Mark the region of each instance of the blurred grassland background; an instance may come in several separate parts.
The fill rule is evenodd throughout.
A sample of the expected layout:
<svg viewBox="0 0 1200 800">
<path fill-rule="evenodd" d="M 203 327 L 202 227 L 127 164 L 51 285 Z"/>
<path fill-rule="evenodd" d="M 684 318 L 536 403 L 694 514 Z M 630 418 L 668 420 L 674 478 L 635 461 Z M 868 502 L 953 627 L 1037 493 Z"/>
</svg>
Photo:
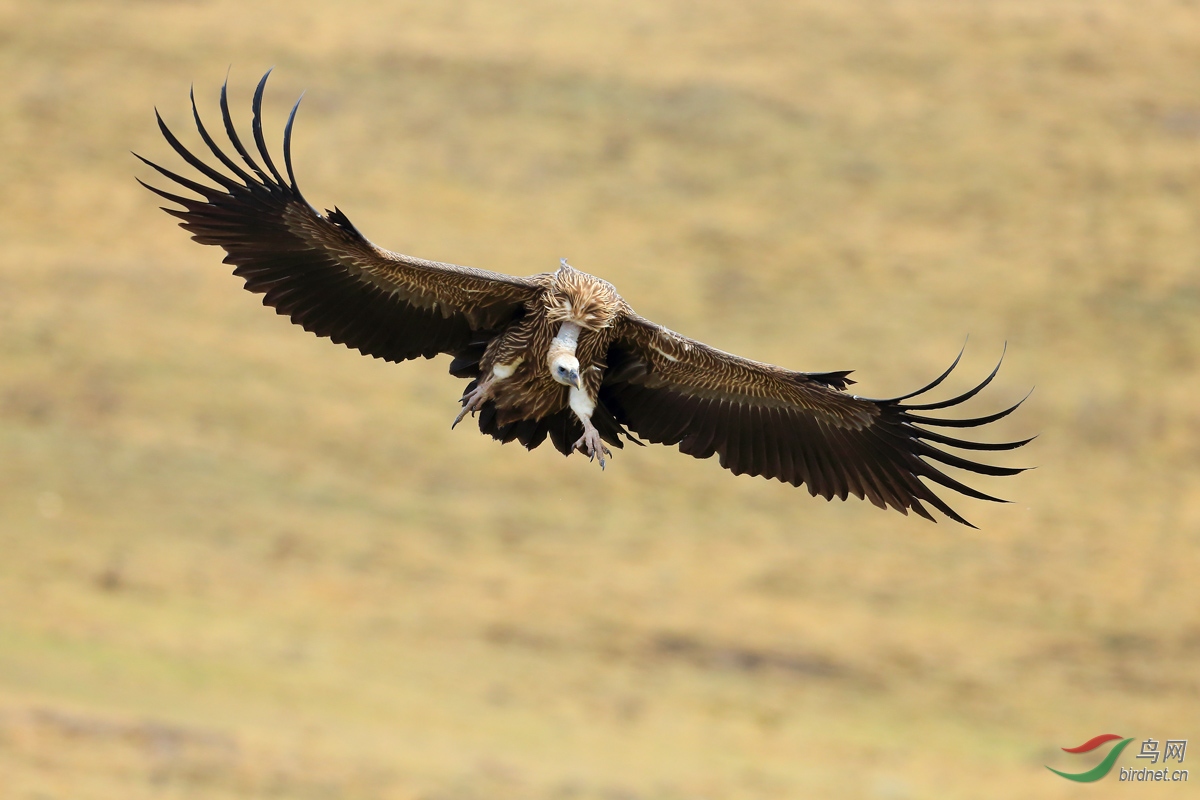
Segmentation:
<svg viewBox="0 0 1200 800">
<path fill-rule="evenodd" d="M 0 1 L 0 700 L 0 795 L 6 798 L 530 798 L 564 800 L 1075 797 L 1082 789 L 1045 771 L 1089 766 L 1056 750 L 1099 734 L 1200 740 L 1200 9 L 1195 2 L 885 1 L 639 2 L 299 2 Z M 153 125 L 153 106 L 191 143 L 188 84 L 215 125 L 215 94 L 229 64 L 235 115 L 248 125 L 251 86 L 269 65 L 268 139 L 277 149 L 286 108 L 305 89 L 294 152 L 300 184 L 319 208 L 338 204 L 373 241 L 402 252 L 523 275 L 553 269 L 559 257 L 612 281 L 642 314 L 726 350 L 804 370 L 855 368 L 863 395 L 899 395 L 934 377 L 972 336 L 953 392 L 982 377 L 1009 342 L 999 381 L 970 407 L 984 413 L 1037 391 L 992 437 L 1042 436 L 1003 463 L 1040 467 L 1015 479 L 975 481 L 1015 504 L 957 503 L 979 531 L 822 499 L 654 447 L 619 452 L 609 469 L 448 429 L 461 388 L 440 360 L 389 366 L 314 338 L 258 306 L 211 249 L 192 244 L 132 177 L 153 178 L 129 149 L 179 168 Z M 1184 786 L 1140 786 L 1139 793 L 1183 795 Z"/>
</svg>

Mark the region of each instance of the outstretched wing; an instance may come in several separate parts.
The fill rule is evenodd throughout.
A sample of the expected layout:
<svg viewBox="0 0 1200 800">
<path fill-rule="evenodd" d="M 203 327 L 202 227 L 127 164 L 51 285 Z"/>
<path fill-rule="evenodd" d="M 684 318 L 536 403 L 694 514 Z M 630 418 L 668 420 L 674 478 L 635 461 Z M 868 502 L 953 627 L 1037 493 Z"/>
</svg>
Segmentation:
<svg viewBox="0 0 1200 800">
<path fill-rule="evenodd" d="M 939 385 L 957 365 L 958 358 L 944 374 L 917 392 L 886 400 L 867 399 L 845 393 L 848 372 L 800 373 L 730 355 L 675 333 L 633 314 L 623 319 L 609 354 L 609 370 L 600 391 L 601 402 L 628 428 L 648 441 L 679 446 L 680 451 L 703 459 L 719 453 L 721 465 L 737 474 L 747 473 L 807 487 L 812 495 L 844 499 L 850 494 L 907 514 L 909 509 L 932 521 L 924 502 L 960 523 L 971 525 L 919 479 L 924 478 L 966 496 L 1003 503 L 944 474 L 932 461 L 985 475 L 1012 475 L 1023 470 L 984 464 L 948 453 L 934 445 L 980 451 L 1010 450 L 1031 440 L 992 444 L 959 439 L 926 429 L 930 427 L 957 428 L 985 425 L 1010 414 L 1020 403 L 1000 412 L 972 419 L 943 419 L 918 413 L 953 407 L 973 397 L 993 379 L 1000 365 L 978 386 L 950 400 L 920 404 L 907 402 Z"/>
<path fill-rule="evenodd" d="M 225 131 L 242 164 L 221 149 L 201 122 L 192 93 L 192 111 L 200 137 L 225 171 L 208 164 L 184 147 L 156 113 L 160 130 L 173 149 L 211 183 L 195 182 L 138 156 L 144 163 L 204 199 L 182 197 L 143 183 L 146 188 L 183 207 L 163 209 L 180 219 L 197 243 L 221 246 L 248 290 L 264 294 L 263 303 L 307 330 L 390 362 L 462 351 L 478 332 L 497 329 L 521 313 L 525 303 L 536 296 L 540 288 L 531 280 L 420 259 L 383 250 L 368 241 L 338 209 L 322 215 L 306 201 L 297 186 L 291 160 L 291 134 L 299 101 L 293 107 L 285 128 L 283 151 L 287 180 L 280 174 L 267 150 L 262 131 L 261 104 L 269 71 L 258 84 L 253 98 L 253 137 L 262 166 L 240 141 L 230 116 L 225 85 L 219 96 Z"/>
</svg>

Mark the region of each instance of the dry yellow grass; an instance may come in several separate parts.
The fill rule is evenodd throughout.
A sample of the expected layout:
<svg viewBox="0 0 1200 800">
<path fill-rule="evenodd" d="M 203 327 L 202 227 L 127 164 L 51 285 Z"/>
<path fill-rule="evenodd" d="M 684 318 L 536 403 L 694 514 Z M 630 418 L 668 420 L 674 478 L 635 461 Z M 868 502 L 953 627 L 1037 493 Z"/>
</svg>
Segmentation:
<svg viewBox="0 0 1200 800">
<path fill-rule="evenodd" d="M 738 798 L 1073 797 L 1084 788 L 1053 777 L 1042 765 L 1074 766 L 1055 752 L 1100 732 L 1200 739 L 1200 405 L 1200 17 L 1188 2 L 475 2 L 9 2 L 0 10 L 0 572 L 0 796 L 18 798 Z M 460 389 L 440 361 L 387 366 L 317 340 L 258 307 L 210 249 L 192 245 L 136 184 L 129 149 L 166 159 L 150 108 L 187 130 L 186 86 L 193 80 L 207 113 L 229 63 L 237 112 L 246 120 L 251 82 L 274 63 L 268 115 L 275 144 L 289 102 L 306 88 L 294 153 L 301 183 L 315 204 L 339 204 L 374 241 L 405 252 L 522 274 L 552 269 L 560 256 L 613 281 L 643 314 L 725 349 L 807 370 L 856 367 L 864 394 L 900 393 L 937 374 L 971 333 L 962 386 L 988 369 L 1007 339 L 1009 362 L 979 408 L 1038 391 L 996 436 L 1043 435 L 1012 460 L 1041 469 L 987 485 L 1016 504 L 960 503 L 980 532 L 818 499 L 657 448 L 619 453 L 609 470 L 448 430 Z"/>
</svg>

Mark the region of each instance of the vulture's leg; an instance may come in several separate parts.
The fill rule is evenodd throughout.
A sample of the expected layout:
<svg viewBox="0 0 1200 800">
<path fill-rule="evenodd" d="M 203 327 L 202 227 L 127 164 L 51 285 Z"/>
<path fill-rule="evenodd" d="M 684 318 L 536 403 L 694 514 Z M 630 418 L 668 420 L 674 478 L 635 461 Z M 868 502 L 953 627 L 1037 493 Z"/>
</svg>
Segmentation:
<svg viewBox="0 0 1200 800">
<path fill-rule="evenodd" d="M 485 377 L 481 377 L 473 390 L 465 394 L 461 401 L 463 406 L 452 425 L 452 430 L 469 413 L 473 415 L 492 395 L 492 388 L 497 381 L 511 377 L 523 359 L 519 359 L 511 364 L 495 364 L 489 374 Z"/>
<path fill-rule="evenodd" d="M 584 430 L 584 434 L 573 446 L 593 460 L 598 457 L 601 469 L 604 469 L 606 456 L 611 458 L 612 454 L 604 444 L 597 430 L 590 420 L 591 415 L 595 408 L 595 402 L 582 390 L 572 387 L 569 396 L 570 406 L 582 423 Z"/>
<path fill-rule="evenodd" d="M 480 378 L 474 388 L 461 399 L 462 408 L 451 426 L 453 430 L 465 417 L 469 413 L 473 416 L 476 412 L 491 395 L 491 389 L 497 379 L 494 372 L 484 378 Z"/>
<path fill-rule="evenodd" d="M 476 385 L 476 387 L 462 398 L 462 408 L 452 424 L 452 429 L 463 420 L 468 413 L 473 415 L 489 397 L 492 384 L 495 380 L 494 376 L 490 375 L 485 378 L 481 378 Z"/>
</svg>

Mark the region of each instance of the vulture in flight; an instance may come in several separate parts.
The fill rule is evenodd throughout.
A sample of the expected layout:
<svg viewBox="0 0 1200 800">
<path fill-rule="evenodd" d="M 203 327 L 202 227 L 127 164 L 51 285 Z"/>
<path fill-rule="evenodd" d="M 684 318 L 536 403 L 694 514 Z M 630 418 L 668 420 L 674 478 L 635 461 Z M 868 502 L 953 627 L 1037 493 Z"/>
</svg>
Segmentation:
<svg viewBox="0 0 1200 800">
<path fill-rule="evenodd" d="M 943 381 L 957 364 L 919 390 L 891 399 L 870 399 L 847 393 L 849 371 L 802 373 L 732 355 L 672 331 L 638 315 L 610 283 L 570 267 L 564 258 L 556 272 L 517 277 L 393 253 L 374 245 L 336 208 L 323 214 L 307 202 L 296 184 L 291 157 L 291 136 L 299 101 L 292 109 L 283 134 L 283 174 L 273 161 L 264 140 L 260 108 L 269 71 L 257 85 L 252 104 L 253 149 L 235 131 L 224 85 L 219 95 L 224 131 L 234 155 L 216 142 L 191 102 L 196 129 L 215 162 L 188 151 L 155 112 L 162 135 L 181 158 L 206 179 L 200 183 L 137 156 L 156 171 L 200 197 L 194 199 L 142 184 L 180 208 L 166 208 L 200 244 L 220 246 L 247 290 L 264 295 L 263 302 L 308 331 L 371 356 L 395 362 L 448 353 L 452 376 L 469 380 L 455 424 L 477 413 L 480 432 L 533 449 L 548 439 L 565 456 L 577 450 L 603 463 L 623 440 L 677 445 L 681 452 L 704 460 L 716 454 L 725 469 L 806 486 L 812 496 L 868 498 L 874 505 L 934 519 L 926 505 L 963 524 L 970 525 L 921 479 L 973 498 L 1002 502 L 945 474 L 938 464 L 985 475 L 1004 476 L 1021 472 L 949 453 L 943 447 L 972 451 L 1009 451 L 1031 440 L 985 444 L 934 430 L 977 427 L 999 420 L 1020 406 L 973 418 L 948 418 L 932 413 L 956 406 L 980 393 L 999 368 L 971 390 L 941 402 L 914 402 Z"/>
</svg>

